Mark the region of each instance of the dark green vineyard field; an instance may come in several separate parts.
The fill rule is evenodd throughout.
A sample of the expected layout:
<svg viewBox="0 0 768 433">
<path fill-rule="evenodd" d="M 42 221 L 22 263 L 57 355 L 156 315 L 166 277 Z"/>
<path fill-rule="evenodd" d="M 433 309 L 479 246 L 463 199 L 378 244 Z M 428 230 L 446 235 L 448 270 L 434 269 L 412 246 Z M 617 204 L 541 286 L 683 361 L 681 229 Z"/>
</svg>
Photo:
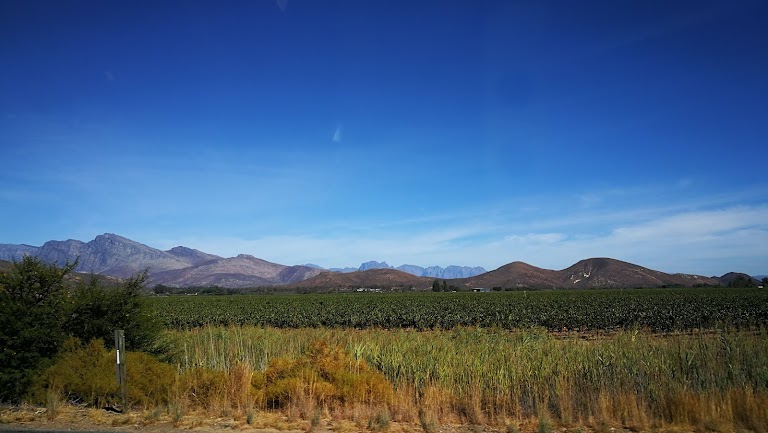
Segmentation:
<svg viewBox="0 0 768 433">
<path fill-rule="evenodd" d="M 320 327 L 448 329 L 458 326 L 498 327 L 506 329 L 542 327 L 555 331 L 568 330 L 586 331 L 637 328 L 660 332 L 691 329 L 748 328 L 768 325 L 768 290 L 752 289 L 668 289 L 463 293 L 414 293 L 380 294 L 361 293 L 308 295 L 177 296 L 149 298 L 149 302 L 168 328 L 188 328 L 209 325 L 253 325 L 286 328 Z"/>
</svg>

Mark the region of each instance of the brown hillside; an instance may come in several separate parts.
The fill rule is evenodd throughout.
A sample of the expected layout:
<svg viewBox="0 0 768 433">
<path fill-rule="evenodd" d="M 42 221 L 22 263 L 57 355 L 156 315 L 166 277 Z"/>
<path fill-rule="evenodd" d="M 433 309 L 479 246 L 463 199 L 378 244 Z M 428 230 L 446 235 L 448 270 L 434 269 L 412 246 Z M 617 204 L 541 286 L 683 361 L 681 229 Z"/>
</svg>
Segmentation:
<svg viewBox="0 0 768 433">
<path fill-rule="evenodd" d="M 618 260 L 607 258 L 593 258 L 581 261 L 559 272 L 561 279 L 561 287 L 591 288 L 614 287 L 658 287 L 670 285 L 676 285 L 691 286 L 698 283 L 707 284 L 717 284 L 717 281 L 707 277 L 679 274 L 669 274 Z"/>
<path fill-rule="evenodd" d="M 318 275 L 300 282 L 292 286 L 298 288 L 318 288 L 341 289 L 350 289 L 366 287 L 406 288 L 426 289 L 431 287 L 433 280 L 429 278 L 417 277 L 411 274 L 393 269 L 373 269 L 369 270 L 346 273 L 324 272 Z"/>
<path fill-rule="evenodd" d="M 197 265 L 184 268 L 155 273 L 150 276 L 150 285 L 162 284 L 173 287 L 210 286 L 216 285 L 221 287 L 238 288 L 279 285 L 317 274 L 321 271 L 303 266 L 286 266 L 270 262 L 244 254 L 231 258 L 222 258 L 205 261 Z"/>
<path fill-rule="evenodd" d="M 515 288 L 535 287 L 536 288 L 551 288 L 560 287 L 560 279 L 556 271 L 539 268 L 520 261 L 516 261 L 489 272 L 468 278 L 457 280 L 462 285 L 470 287 L 481 287 L 490 288 L 494 287 Z"/>
<path fill-rule="evenodd" d="M 697 284 L 717 285 L 719 280 L 702 276 L 682 274 L 669 274 L 642 267 L 638 265 L 609 258 L 593 258 L 580 261 L 565 269 L 557 271 L 538 268 L 521 262 L 514 262 L 487 273 L 456 281 L 463 285 L 470 287 L 534 288 L 610 288 L 658 287 L 675 285 L 690 286 Z"/>
</svg>

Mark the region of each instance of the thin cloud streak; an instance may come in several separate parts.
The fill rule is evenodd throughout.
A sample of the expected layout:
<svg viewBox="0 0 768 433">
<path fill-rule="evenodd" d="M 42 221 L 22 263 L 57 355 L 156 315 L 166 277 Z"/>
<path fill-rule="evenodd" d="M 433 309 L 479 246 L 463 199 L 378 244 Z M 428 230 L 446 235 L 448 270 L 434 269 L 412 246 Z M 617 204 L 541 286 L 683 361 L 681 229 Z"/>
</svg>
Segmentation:
<svg viewBox="0 0 768 433">
<path fill-rule="evenodd" d="M 706 275 L 737 271 L 756 274 L 767 271 L 761 268 L 768 260 L 765 247 L 768 243 L 768 206 L 748 207 L 743 206 L 729 209 L 680 213 L 635 224 L 625 224 L 615 221 L 615 228 L 604 235 L 595 236 L 587 232 L 548 232 L 513 234 L 492 241 L 477 241 L 472 237 L 496 232 L 488 229 L 469 226 L 428 232 L 413 236 L 391 233 L 379 233 L 361 237 L 272 236 L 255 239 L 209 238 L 185 239 L 189 246 L 225 256 L 246 253 L 268 260 L 286 264 L 314 263 L 327 267 L 355 266 L 367 260 L 383 260 L 394 266 L 405 263 L 426 266 L 455 264 L 485 267 L 489 270 L 518 259 L 543 268 L 562 269 L 581 259 L 605 256 L 628 261 L 667 272 L 697 273 Z"/>
</svg>

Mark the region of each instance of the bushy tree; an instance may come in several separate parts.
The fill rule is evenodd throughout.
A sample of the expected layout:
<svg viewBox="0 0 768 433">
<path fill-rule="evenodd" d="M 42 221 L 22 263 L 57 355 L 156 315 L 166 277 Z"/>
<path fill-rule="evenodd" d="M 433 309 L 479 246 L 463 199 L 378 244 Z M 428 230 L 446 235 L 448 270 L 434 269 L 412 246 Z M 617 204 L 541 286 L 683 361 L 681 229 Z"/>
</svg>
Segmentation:
<svg viewBox="0 0 768 433">
<path fill-rule="evenodd" d="M 434 280 L 432 286 L 432 291 L 435 292 L 440 292 L 441 290 L 441 285 L 439 280 Z"/>
<path fill-rule="evenodd" d="M 19 399 L 31 382 L 33 373 L 44 366 L 59 350 L 66 337 L 63 325 L 66 313 L 67 294 L 64 279 L 75 267 L 77 263 L 67 263 L 62 267 L 48 265 L 33 257 L 26 256 L 19 262 L 14 263 L 10 270 L 0 273 L 0 401 L 13 401 Z"/>
<path fill-rule="evenodd" d="M 449 287 L 446 281 L 444 280 L 434 280 L 432 286 L 432 291 L 435 292 L 445 292 L 449 291 Z"/>
<path fill-rule="evenodd" d="M 118 287 L 106 287 L 97 276 L 92 276 L 88 282 L 76 284 L 66 282 L 64 277 L 76 267 L 76 263 L 68 263 L 61 267 L 45 264 L 37 258 L 26 256 L 20 262 L 14 263 L 10 270 L 0 273 L 0 401 L 15 401 L 21 398 L 31 383 L 35 373 L 48 366 L 68 336 L 74 337 L 85 343 L 95 339 L 101 339 L 111 347 L 114 329 L 125 329 L 126 347 L 132 351 L 152 350 L 160 328 L 156 319 L 150 314 L 142 296 L 144 284 L 147 278 L 147 271 L 125 281 Z"/>
<path fill-rule="evenodd" d="M 111 288 L 105 287 L 98 276 L 92 274 L 88 282 L 78 285 L 72 292 L 72 302 L 64 326 L 67 333 L 86 343 L 94 339 L 103 339 L 108 346 L 112 344 L 114 330 L 121 329 L 125 330 L 126 348 L 135 351 L 151 351 L 160 328 L 158 321 L 147 309 L 142 293 L 147 276 L 147 270 L 126 280 L 119 287 Z"/>
</svg>

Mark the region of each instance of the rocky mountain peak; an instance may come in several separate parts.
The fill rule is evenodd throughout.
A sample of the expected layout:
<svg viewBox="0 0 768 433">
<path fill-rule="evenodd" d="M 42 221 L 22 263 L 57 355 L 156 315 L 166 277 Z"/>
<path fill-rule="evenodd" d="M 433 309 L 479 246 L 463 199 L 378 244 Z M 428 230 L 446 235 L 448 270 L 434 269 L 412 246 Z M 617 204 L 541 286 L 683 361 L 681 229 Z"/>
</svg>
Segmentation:
<svg viewBox="0 0 768 433">
<path fill-rule="evenodd" d="M 166 252 L 180 259 L 185 261 L 191 265 L 195 265 L 212 260 L 221 259 L 221 257 L 214 255 L 205 253 L 201 251 L 183 246 L 178 246 L 166 251 Z"/>
<path fill-rule="evenodd" d="M 392 269 L 392 267 L 385 262 L 370 261 L 368 262 L 362 263 L 358 269 L 359 271 L 363 271 L 373 269 Z"/>
</svg>

